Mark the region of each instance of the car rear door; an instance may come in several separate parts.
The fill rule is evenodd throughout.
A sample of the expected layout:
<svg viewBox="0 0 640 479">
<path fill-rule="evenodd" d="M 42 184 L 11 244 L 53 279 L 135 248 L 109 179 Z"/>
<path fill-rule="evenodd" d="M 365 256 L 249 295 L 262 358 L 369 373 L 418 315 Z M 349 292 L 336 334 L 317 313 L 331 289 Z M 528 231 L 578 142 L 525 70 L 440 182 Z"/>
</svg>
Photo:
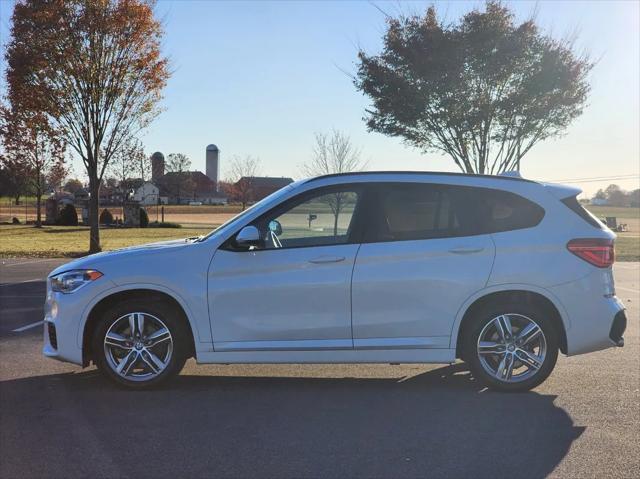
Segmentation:
<svg viewBox="0 0 640 479">
<path fill-rule="evenodd" d="M 380 348 L 448 348 L 452 327 L 457 313 L 463 302 L 476 291 L 484 287 L 490 274 L 495 252 L 494 244 L 489 234 L 475 234 L 473 212 L 469 202 L 473 202 L 472 188 L 423 183 L 381 183 L 376 186 L 367 215 L 367 225 L 354 268 L 352 283 L 352 317 L 354 344 L 355 349 Z"/>
</svg>

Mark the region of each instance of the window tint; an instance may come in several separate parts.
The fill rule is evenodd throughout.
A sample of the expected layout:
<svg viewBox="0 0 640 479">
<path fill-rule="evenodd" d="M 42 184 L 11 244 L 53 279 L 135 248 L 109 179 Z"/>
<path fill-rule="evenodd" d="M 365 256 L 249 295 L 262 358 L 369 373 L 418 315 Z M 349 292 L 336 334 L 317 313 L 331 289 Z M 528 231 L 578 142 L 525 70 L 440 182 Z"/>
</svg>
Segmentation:
<svg viewBox="0 0 640 479">
<path fill-rule="evenodd" d="M 562 200 L 563 205 L 564 204 L 585 221 L 596 228 L 600 229 L 604 229 L 605 225 L 596 217 L 581 205 L 575 196 L 566 198 Z"/>
<path fill-rule="evenodd" d="M 286 211 L 267 215 L 260 219 L 256 225 L 265 236 L 265 249 L 284 247 L 317 246 L 347 243 L 354 216 L 355 210 L 360 196 L 358 192 L 350 190 L 340 190 L 336 191 L 320 193 L 294 205 Z"/>
<path fill-rule="evenodd" d="M 532 227 L 539 223 L 544 215 L 544 210 L 534 203 L 516 194 L 492 189 L 461 186 L 408 183 L 378 184 L 376 198 L 367 221 L 367 241 L 397 241 L 477 235 Z"/>
<path fill-rule="evenodd" d="M 493 233 L 520 229 L 532 227 L 538 224 L 544 216 L 544 210 L 536 204 L 516 194 L 504 191 L 482 188 L 473 188 L 472 200 L 477 212 L 479 221 L 478 228 L 480 233 Z"/>
<path fill-rule="evenodd" d="M 465 213 L 460 206 L 464 196 L 453 188 L 435 185 L 417 184 L 405 184 L 383 185 L 379 188 L 377 206 L 371 226 L 373 241 L 391 241 L 433 238 L 463 235 L 468 221 Z"/>
</svg>

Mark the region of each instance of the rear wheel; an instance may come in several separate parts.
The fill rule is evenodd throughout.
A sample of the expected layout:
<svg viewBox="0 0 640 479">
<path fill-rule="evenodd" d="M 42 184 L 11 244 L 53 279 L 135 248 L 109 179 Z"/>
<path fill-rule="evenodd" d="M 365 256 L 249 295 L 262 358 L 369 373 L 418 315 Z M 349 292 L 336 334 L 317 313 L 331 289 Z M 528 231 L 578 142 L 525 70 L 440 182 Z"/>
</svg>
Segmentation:
<svg viewBox="0 0 640 479">
<path fill-rule="evenodd" d="M 179 373 L 187 358 L 188 339 L 181 314 L 168 304 L 139 299 L 131 299 L 111 307 L 104 313 L 101 321 L 95 331 L 93 339 L 93 353 L 98 369 L 110 379 L 129 388 L 140 389 L 154 386 Z"/>
<path fill-rule="evenodd" d="M 555 366 L 558 353 L 558 333 L 552 321 L 540 311 L 516 306 L 510 307 L 490 307 L 478 314 L 477 319 L 465 332 L 463 356 L 477 379 L 491 388 L 504 391 L 522 391 L 531 389 L 542 383 L 549 375 Z"/>
</svg>

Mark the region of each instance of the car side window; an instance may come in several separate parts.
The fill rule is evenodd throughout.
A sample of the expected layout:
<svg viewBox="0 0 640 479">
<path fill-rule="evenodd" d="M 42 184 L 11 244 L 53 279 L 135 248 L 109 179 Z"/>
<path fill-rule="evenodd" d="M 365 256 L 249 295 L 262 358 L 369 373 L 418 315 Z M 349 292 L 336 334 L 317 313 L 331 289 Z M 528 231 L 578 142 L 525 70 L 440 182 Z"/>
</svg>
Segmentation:
<svg viewBox="0 0 640 479">
<path fill-rule="evenodd" d="M 544 209 L 538 205 L 516 194 L 506 191 L 484 188 L 474 188 L 473 197 L 473 204 L 476 209 L 479 222 L 480 233 L 494 233 L 527 228 L 535 226 L 544 218 Z"/>
<path fill-rule="evenodd" d="M 260 249 L 268 249 L 317 246 L 344 244 L 348 242 L 354 218 L 354 214 L 361 195 L 358 191 L 350 189 L 338 190 L 320 192 L 315 195 L 307 196 L 300 202 L 296 202 L 289 208 L 283 211 L 279 209 L 273 214 L 268 214 L 254 223 L 264 237 L 264 246 Z"/>
<path fill-rule="evenodd" d="M 404 183 L 381 185 L 378 190 L 378 204 L 370 230 L 374 229 L 373 234 L 366 235 L 373 241 L 390 241 L 413 240 L 454 236 L 461 233 L 463 220 L 459 212 L 459 200 L 451 189 L 438 185 Z"/>
<path fill-rule="evenodd" d="M 488 188 L 422 183 L 380 183 L 377 188 L 376 200 L 367 223 L 365 240 L 371 242 L 414 240 L 469 236 L 527 228 L 537 225 L 544 216 L 544 210 L 538 205 L 520 196 L 510 192 Z"/>
</svg>

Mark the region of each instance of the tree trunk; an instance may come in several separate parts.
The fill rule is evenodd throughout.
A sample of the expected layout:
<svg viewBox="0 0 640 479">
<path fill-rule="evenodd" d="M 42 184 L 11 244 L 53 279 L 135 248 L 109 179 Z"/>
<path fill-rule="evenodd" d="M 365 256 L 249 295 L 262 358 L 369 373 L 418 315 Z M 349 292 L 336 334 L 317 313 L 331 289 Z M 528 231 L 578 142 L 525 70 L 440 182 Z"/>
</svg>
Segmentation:
<svg viewBox="0 0 640 479">
<path fill-rule="evenodd" d="M 99 208 L 99 194 L 100 184 L 97 178 L 90 178 L 90 192 L 88 216 L 90 228 L 90 232 L 89 253 L 96 253 L 101 251 L 99 227 L 99 216 L 98 212 Z"/>
<path fill-rule="evenodd" d="M 35 227 L 40 228 L 42 227 L 41 212 L 41 204 L 42 192 L 39 188 L 36 192 L 36 222 Z"/>
</svg>

